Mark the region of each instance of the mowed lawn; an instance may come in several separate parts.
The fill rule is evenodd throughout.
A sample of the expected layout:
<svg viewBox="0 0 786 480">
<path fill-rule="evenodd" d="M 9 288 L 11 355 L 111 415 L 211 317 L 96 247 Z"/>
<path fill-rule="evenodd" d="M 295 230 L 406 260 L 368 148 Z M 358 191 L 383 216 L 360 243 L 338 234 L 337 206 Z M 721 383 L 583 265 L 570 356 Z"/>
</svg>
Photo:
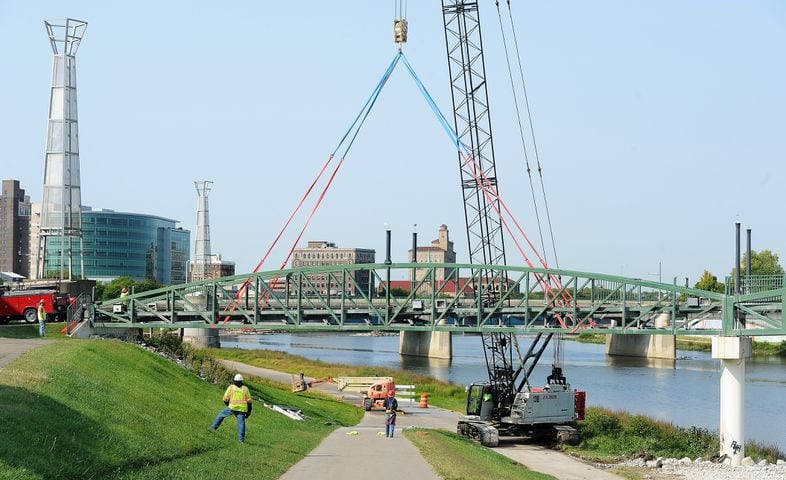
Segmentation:
<svg viewBox="0 0 786 480">
<path fill-rule="evenodd" d="M 338 425 L 352 425 L 362 417 L 361 409 L 312 393 L 294 395 L 264 382 L 249 382 L 255 402 L 254 413 L 247 423 L 246 444 L 238 444 L 235 418 L 228 418 L 216 434 L 208 427 L 223 405 L 221 399 L 225 386 L 211 385 L 166 359 L 130 344 L 107 340 L 59 342 L 32 350 L 0 370 L 0 479 L 47 478 L 194 478 L 275 479 L 311 450 Z M 309 419 L 298 422 L 264 408 L 260 399 L 272 403 L 285 403 L 302 409 Z"/>
</svg>

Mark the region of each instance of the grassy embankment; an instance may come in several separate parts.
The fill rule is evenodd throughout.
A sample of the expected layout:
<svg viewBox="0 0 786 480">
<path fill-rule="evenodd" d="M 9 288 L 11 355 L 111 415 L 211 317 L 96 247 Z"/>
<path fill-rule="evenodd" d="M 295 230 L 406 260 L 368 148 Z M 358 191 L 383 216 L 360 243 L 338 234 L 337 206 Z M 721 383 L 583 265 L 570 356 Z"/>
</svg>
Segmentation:
<svg viewBox="0 0 786 480">
<path fill-rule="evenodd" d="M 587 412 L 587 421 L 577 423 L 583 440 L 580 446 L 570 448 L 571 453 L 587 458 L 609 461 L 616 461 L 643 452 L 656 456 L 681 458 L 687 456 L 694 458 L 701 456 L 709 458 L 717 452 L 718 446 L 717 433 L 698 428 L 679 428 L 669 423 L 623 412 L 613 412 L 600 408 L 590 407 Z M 335 365 L 277 351 L 262 350 L 216 349 L 209 352 L 217 357 L 290 373 L 305 372 L 307 376 L 324 377 L 379 375 L 393 376 L 396 382 L 404 384 L 410 383 L 415 384 L 418 392 L 429 392 L 429 404 L 461 412 L 465 409 L 465 393 L 463 387 L 441 382 L 430 377 L 382 368 Z M 747 442 L 746 453 L 756 458 L 766 458 L 770 461 L 780 458 L 784 458 L 784 454 L 773 447 L 759 445 L 754 442 Z"/>
<path fill-rule="evenodd" d="M 479 478 L 486 478 L 498 480 L 540 480 L 555 479 L 552 476 L 532 471 L 492 450 L 480 447 L 478 443 L 443 430 L 421 429 L 405 429 L 404 434 L 418 449 L 431 466 L 435 469 L 439 476 L 446 480 L 459 480 Z"/>
<path fill-rule="evenodd" d="M 156 341 L 163 350 L 180 355 L 189 370 L 132 345 L 114 341 L 63 341 L 32 351 L 0 371 L 0 444 L 0 479 L 53 478 L 217 478 L 231 471 L 233 478 L 275 478 L 310 451 L 336 424 L 355 424 L 362 414 L 358 408 L 328 399 L 311 391 L 295 395 L 287 391 L 290 386 L 255 378 L 248 383 L 255 399 L 302 408 L 309 420 L 296 423 L 264 408 L 259 401 L 249 422 L 246 443 L 241 446 L 236 442 L 236 427 L 231 417 L 217 434 L 207 428 L 220 407 L 223 388 L 196 377 L 195 371 L 224 385 L 230 373 L 205 352 L 185 348 L 170 337 Z M 446 450 L 426 456 L 436 469 L 455 466 L 446 470 L 446 478 L 469 478 L 463 473 L 495 472 L 496 478 L 552 478 L 529 470 L 468 441 L 437 440 Z M 37 338 L 37 326 L 20 326 L 0 330 L 0 338 Z M 62 325 L 49 325 L 48 334 L 50 339 L 68 339 L 56 333 Z M 471 465 L 483 465 L 483 470 L 465 470 Z M 450 434 L 438 433 L 436 439 Z"/>
<path fill-rule="evenodd" d="M 222 478 L 230 471 L 232 478 L 274 479 L 309 452 L 338 424 L 354 424 L 363 413 L 358 408 L 312 393 L 294 395 L 262 382 L 248 382 L 254 398 L 274 403 L 285 403 L 302 409 L 309 418 L 306 422 L 294 422 L 257 404 L 248 423 L 246 443 L 240 446 L 236 439 L 236 425 L 231 417 L 216 434 L 208 427 L 222 406 L 223 387 L 211 384 L 173 362 L 135 346 L 116 341 L 58 341 L 58 342 L 32 350 L 0 370 L 0 479 L 49 478 Z"/>
<path fill-rule="evenodd" d="M 677 349 L 681 350 L 711 352 L 711 338 L 694 336 L 677 336 Z M 761 342 L 753 341 L 753 356 L 771 356 L 786 357 L 786 340 L 779 343 Z M 565 336 L 565 339 L 577 341 L 583 343 L 605 344 L 605 334 L 585 333 L 581 333 L 576 336 Z"/>
</svg>

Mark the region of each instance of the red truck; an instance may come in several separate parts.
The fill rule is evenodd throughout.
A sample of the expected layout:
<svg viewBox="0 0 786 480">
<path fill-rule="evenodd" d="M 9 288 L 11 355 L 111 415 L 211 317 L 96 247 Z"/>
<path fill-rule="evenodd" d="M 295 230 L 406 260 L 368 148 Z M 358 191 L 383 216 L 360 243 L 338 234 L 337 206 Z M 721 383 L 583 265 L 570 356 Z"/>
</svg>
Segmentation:
<svg viewBox="0 0 786 480">
<path fill-rule="evenodd" d="M 33 323 L 37 322 L 37 307 L 40 300 L 44 300 L 44 307 L 47 313 L 47 317 L 50 321 L 54 318 L 65 316 L 68 305 L 69 299 L 67 294 L 62 294 L 54 290 L 30 290 L 8 291 L 0 290 L 0 323 L 4 324 L 13 319 L 22 319 L 29 323 Z"/>
</svg>

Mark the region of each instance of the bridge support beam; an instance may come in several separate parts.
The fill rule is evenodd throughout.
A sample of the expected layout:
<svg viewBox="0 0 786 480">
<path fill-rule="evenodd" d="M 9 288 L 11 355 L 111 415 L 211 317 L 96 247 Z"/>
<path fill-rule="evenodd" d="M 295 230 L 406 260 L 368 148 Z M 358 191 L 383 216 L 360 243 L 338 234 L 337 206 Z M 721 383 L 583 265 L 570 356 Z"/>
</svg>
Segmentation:
<svg viewBox="0 0 786 480">
<path fill-rule="evenodd" d="M 431 358 L 452 359 L 452 333 L 448 332 L 432 331 L 428 332 L 402 331 L 400 335 L 400 341 L 399 354 L 404 355 L 418 356 Z"/>
<path fill-rule="evenodd" d="M 719 426 L 720 454 L 729 457 L 732 466 L 739 466 L 745 456 L 744 443 L 744 391 L 746 358 L 750 357 L 752 350 L 752 342 L 750 337 L 712 337 L 712 358 L 721 360 L 722 367 L 720 383 L 720 419 Z"/>
</svg>

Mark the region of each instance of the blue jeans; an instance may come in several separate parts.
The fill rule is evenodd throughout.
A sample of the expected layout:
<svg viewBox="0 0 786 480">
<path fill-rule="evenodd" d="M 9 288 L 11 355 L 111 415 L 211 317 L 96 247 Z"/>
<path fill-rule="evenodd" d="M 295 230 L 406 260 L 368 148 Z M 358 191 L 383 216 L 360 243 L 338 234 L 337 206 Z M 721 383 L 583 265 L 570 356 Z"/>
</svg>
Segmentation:
<svg viewBox="0 0 786 480">
<path fill-rule="evenodd" d="M 246 416 L 245 412 L 240 412 L 231 410 L 227 407 L 222 410 L 218 415 L 214 421 L 211 427 L 213 430 L 217 430 L 225 418 L 231 415 L 234 415 L 237 421 L 238 427 L 238 439 L 240 442 L 244 442 L 245 432 L 245 420 Z"/>
<path fill-rule="evenodd" d="M 387 437 L 393 437 L 395 428 L 396 420 L 396 414 L 389 414 L 385 413 L 385 426 L 386 428 L 385 432 Z"/>
<path fill-rule="evenodd" d="M 45 321 L 39 321 L 39 336 L 43 337 L 44 335 L 45 337 Z"/>
</svg>

